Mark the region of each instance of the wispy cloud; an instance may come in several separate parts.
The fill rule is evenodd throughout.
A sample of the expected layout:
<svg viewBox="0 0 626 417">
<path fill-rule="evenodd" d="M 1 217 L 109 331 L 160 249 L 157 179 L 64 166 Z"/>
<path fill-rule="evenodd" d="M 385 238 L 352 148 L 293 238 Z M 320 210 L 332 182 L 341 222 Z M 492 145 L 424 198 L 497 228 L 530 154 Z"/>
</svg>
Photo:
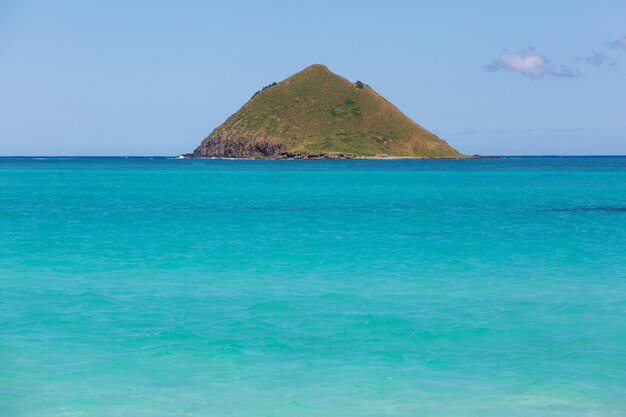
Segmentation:
<svg viewBox="0 0 626 417">
<path fill-rule="evenodd" d="M 594 51 L 592 55 L 591 56 L 586 58 L 585 61 L 595 66 L 601 66 L 607 62 L 609 58 L 607 55 Z"/>
<path fill-rule="evenodd" d="M 500 54 L 499 58 L 494 60 L 489 64 L 485 66 L 486 70 L 493 72 L 502 70 L 515 72 L 531 79 L 535 79 L 545 76 L 552 76 L 562 78 L 577 78 L 582 77 L 582 73 L 577 69 L 561 65 L 558 69 L 552 66 L 548 58 L 541 54 L 536 52 L 534 48 L 529 47 L 517 52 L 513 52 L 505 51 Z"/>
<path fill-rule="evenodd" d="M 593 51 L 592 55 L 584 59 L 588 63 L 594 66 L 599 67 L 606 67 L 611 68 L 617 66 L 617 62 L 609 57 L 609 56 L 602 52 Z M 578 57 L 577 60 L 581 60 Z"/>
<path fill-rule="evenodd" d="M 620 49 L 626 51 L 626 36 L 624 36 L 608 44 L 610 46 L 615 49 Z"/>
<path fill-rule="evenodd" d="M 576 68 L 571 68 L 564 65 L 561 65 L 559 70 L 550 69 L 548 74 L 556 77 L 563 78 L 582 78 L 583 74 Z"/>
</svg>

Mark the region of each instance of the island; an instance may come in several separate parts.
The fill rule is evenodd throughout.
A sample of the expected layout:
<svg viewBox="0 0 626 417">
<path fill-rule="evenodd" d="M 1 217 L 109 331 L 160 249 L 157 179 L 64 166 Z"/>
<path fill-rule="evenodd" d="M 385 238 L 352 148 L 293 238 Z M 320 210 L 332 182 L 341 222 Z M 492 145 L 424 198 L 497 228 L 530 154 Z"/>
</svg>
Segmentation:
<svg viewBox="0 0 626 417">
<path fill-rule="evenodd" d="M 227 158 L 323 159 L 380 158 L 467 158 L 445 141 L 412 120 L 391 103 L 362 81 L 353 82 L 332 72 L 324 65 L 314 64 L 280 82 L 271 83 L 256 93 L 235 113 L 210 133 L 192 153 L 181 155 L 182 157 Z"/>
</svg>

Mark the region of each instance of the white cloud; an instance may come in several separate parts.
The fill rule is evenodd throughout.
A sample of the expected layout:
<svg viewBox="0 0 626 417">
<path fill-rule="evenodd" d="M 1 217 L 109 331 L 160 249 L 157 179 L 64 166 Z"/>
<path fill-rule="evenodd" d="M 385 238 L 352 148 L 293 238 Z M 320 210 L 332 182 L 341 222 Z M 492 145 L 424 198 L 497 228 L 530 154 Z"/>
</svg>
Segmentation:
<svg viewBox="0 0 626 417">
<path fill-rule="evenodd" d="M 517 52 L 510 52 L 506 51 L 501 53 L 498 59 L 495 59 L 491 64 L 484 66 L 488 71 L 493 72 L 503 70 L 515 72 L 529 78 L 534 79 L 549 75 L 565 78 L 574 78 L 583 76 L 577 69 L 572 69 L 562 65 L 558 70 L 552 67 L 547 57 L 536 52 L 534 48 L 529 47 Z"/>
<path fill-rule="evenodd" d="M 535 53 L 531 49 L 527 49 L 518 54 L 505 52 L 501 54 L 500 59 L 501 64 L 507 69 L 529 76 L 532 78 L 543 76 L 547 71 L 547 60 L 544 56 Z"/>
</svg>

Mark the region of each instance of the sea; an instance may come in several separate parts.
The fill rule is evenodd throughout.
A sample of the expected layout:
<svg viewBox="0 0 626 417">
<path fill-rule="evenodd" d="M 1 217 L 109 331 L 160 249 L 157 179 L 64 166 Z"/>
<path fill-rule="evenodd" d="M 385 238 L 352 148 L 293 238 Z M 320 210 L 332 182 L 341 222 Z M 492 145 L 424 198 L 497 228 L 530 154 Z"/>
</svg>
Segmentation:
<svg viewBox="0 0 626 417">
<path fill-rule="evenodd" d="M 626 417 L 626 157 L 514 157 L 462 160 L 212 160 L 138 157 L 134 158 L 0 158 L 0 415 L 10 417 L 381 417 Z"/>
</svg>

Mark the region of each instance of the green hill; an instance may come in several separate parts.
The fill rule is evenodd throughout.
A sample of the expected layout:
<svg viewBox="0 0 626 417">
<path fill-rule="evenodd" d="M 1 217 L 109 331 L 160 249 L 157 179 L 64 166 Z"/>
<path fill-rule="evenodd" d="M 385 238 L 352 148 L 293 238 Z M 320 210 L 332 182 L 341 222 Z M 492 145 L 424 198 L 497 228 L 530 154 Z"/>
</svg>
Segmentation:
<svg viewBox="0 0 626 417">
<path fill-rule="evenodd" d="M 282 81 L 269 85 L 258 92 L 242 107 L 211 133 L 190 156 L 199 157 L 322 158 L 361 157 L 411 157 L 458 158 L 463 156 L 444 141 L 414 122 L 393 105 L 368 86 L 358 81 L 354 83 L 333 73 L 326 66 L 315 64 Z"/>
</svg>

